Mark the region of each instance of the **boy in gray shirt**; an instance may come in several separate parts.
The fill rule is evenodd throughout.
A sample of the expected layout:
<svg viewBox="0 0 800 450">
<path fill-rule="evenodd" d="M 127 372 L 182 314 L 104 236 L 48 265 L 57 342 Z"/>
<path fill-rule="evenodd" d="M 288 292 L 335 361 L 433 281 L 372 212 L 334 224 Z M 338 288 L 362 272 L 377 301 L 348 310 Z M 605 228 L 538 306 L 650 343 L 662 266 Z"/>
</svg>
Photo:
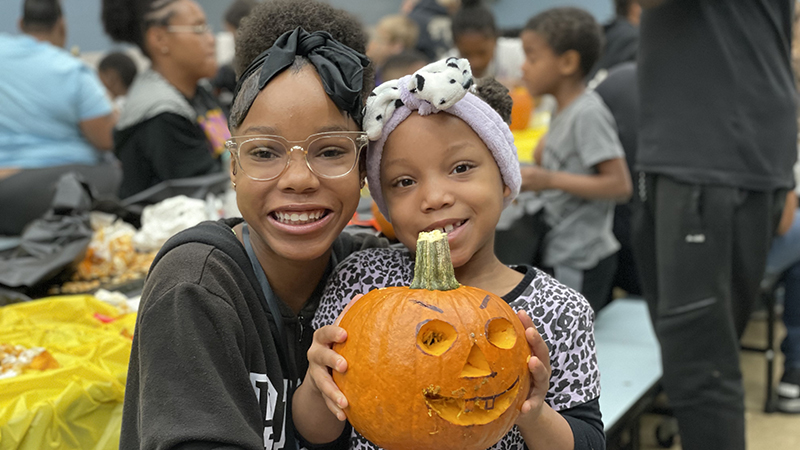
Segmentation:
<svg viewBox="0 0 800 450">
<path fill-rule="evenodd" d="M 521 35 L 526 56 L 523 68 L 523 78 L 531 95 L 552 94 L 558 103 L 547 136 L 535 154 L 536 166 L 522 167 L 523 189 L 539 192 L 544 205 L 545 222 L 551 227 L 544 240 L 543 264 L 561 282 L 581 292 L 597 312 L 607 302 L 616 266 L 616 253 L 620 246 L 612 232 L 614 201 L 625 201 L 631 194 L 631 181 L 612 115 L 599 96 L 585 87 L 584 78 L 598 59 L 602 39 L 599 25 L 589 13 L 577 8 L 553 8 L 530 19 Z"/>
</svg>

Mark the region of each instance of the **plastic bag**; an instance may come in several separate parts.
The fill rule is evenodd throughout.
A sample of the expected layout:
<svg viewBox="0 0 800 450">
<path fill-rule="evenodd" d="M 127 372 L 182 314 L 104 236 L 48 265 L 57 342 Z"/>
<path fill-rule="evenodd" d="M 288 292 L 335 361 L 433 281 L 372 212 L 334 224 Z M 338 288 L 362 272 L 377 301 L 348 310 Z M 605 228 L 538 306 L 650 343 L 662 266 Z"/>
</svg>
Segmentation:
<svg viewBox="0 0 800 450">
<path fill-rule="evenodd" d="M 0 379 L 0 440 L 3 449 L 37 450 L 46 448 L 71 449 L 118 449 L 122 406 L 136 314 L 119 315 L 117 308 L 89 296 L 49 297 L 47 298 L 0 308 L 0 343 L 18 344 L 28 347 L 44 347 L 60 364 L 60 368 L 41 371 L 31 370 L 12 378 Z"/>
<path fill-rule="evenodd" d="M 71 172 L 62 176 L 58 181 L 52 207 L 43 217 L 32 222 L 25 230 L 17 247 L 0 252 L 0 284 L 31 295 L 37 286 L 52 279 L 81 260 L 91 239 L 92 233 L 89 221 L 89 212 L 92 200 L 88 186 L 82 182 L 77 174 Z"/>
</svg>

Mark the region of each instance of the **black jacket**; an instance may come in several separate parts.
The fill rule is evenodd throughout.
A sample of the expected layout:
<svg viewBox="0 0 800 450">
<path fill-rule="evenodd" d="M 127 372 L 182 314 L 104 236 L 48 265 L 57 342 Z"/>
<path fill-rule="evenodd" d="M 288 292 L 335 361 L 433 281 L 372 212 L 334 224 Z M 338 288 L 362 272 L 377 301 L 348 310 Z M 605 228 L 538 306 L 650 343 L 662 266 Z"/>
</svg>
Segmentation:
<svg viewBox="0 0 800 450">
<path fill-rule="evenodd" d="M 288 349 L 280 349 L 276 342 L 277 329 L 246 253 L 232 229 L 241 219 L 202 223 L 171 238 L 160 251 L 151 268 L 142 296 L 132 348 L 126 389 L 120 445 L 120 449 L 213 448 L 273 449 L 295 448 L 295 436 L 291 429 L 291 413 L 286 395 L 302 380 L 308 365 L 306 356 L 313 334 L 310 324 L 327 277 L 327 273 L 298 316 L 280 301 Z M 340 260 L 358 249 L 386 245 L 385 241 L 370 236 L 342 234 L 333 245 L 333 254 Z"/>
</svg>

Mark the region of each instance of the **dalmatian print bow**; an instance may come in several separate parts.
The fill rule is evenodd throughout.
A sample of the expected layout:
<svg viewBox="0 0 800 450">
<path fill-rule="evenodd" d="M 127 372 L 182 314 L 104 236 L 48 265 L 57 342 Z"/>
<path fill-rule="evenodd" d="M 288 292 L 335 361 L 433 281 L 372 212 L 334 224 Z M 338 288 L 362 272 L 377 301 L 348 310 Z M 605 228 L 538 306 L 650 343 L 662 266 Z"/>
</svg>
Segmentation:
<svg viewBox="0 0 800 450">
<path fill-rule="evenodd" d="M 423 116 L 450 108 L 465 96 L 474 86 L 474 82 L 469 63 L 467 59 L 451 57 L 427 65 L 413 74 L 394 80 L 387 81 L 376 87 L 367 99 L 363 125 L 369 139 L 374 141 L 380 139 L 384 127 L 398 107 L 405 106 Z"/>
</svg>

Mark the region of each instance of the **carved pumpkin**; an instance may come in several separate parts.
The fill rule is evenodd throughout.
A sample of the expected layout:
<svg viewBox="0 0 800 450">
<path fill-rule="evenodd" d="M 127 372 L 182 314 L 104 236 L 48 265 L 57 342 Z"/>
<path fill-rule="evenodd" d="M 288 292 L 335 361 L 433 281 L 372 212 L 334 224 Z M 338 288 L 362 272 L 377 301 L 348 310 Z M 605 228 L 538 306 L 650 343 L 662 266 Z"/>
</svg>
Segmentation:
<svg viewBox="0 0 800 450">
<path fill-rule="evenodd" d="M 500 440 L 511 428 L 528 393 L 530 385 L 527 363 L 530 353 L 522 325 L 515 313 L 501 298 L 480 289 L 459 285 L 454 276 L 446 235 L 437 230 L 430 233 L 421 233 L 417 245 L 415 276 L 411 287 L 396 287 L 373 290 L 353 304 L 342 317 L 339 325 L 348 332 L 348 340 L 333 347 L 349 362 L 346 374 L 333 373 L 334 380 L 350 402 L 345 412 L 352 425 L 371 442 L 390 450 L 413 449 L 485 449 Z"/>
</svg>

